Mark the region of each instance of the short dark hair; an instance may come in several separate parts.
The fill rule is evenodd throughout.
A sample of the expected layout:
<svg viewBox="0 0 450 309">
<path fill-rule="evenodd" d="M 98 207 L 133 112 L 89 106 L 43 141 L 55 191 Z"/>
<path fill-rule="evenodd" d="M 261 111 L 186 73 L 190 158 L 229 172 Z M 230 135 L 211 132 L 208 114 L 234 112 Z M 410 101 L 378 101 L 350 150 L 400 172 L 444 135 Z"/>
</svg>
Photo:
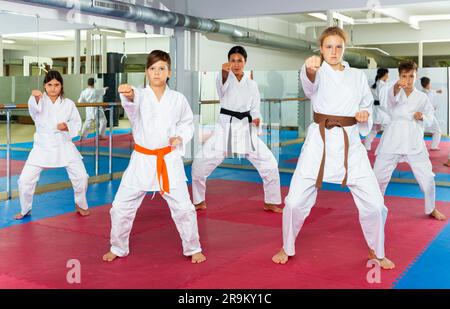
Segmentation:
<svg viewBox="0 0 450 309">
<path fill-rule="evenodd" d="M 171 67 L 171 59 L 169 54 L 168 53 L 161 50 L 154 50 L 148 55 L 147 59 L 146 68 L 147 69 L 155 63 L 159 61 L 163 61 L 167 63 L 168 65 L 169 71 Z"/>
<path fill-rule="evenodd" d="M 170 56 L 167 52 L 160 50 L 153 50 L 147 57 L 146 70 L 152 66 L 155 63 L 159 61 L 163 61 L 167 63 L 169 71 L 170 69 L 171 71 L 171 60 Z M 147 78 L 145 75 L 144 80 L 144 84 L 147 85 Z M 168 82 L 170 78 L 167 78 L 166 83 Z"/>
<path fill-rule="evenodd" d="M 49 70 L 51 71 L 48 71 L 44 78 L 43 82 L 44 88 L 45 86 L 45 85 L 54 79 L 61 83 L 61 89 L 60 96 L 63 97 L 64 95 L 63 79 L 61 75 L 58 71 L 54 70 Z"/>
<path fill-rule="evenodd" d="M 399 63 L 398 68 L 399 74 L 400 74 L 404 71 L 408 72 L 412 70 L 416 71 L 416 73 L 418 68 L 417 65 L 414 61 L 410 60 L 404 60 Z"/>
<path fill-rule="evenodd" d="M 247 53 L 243 46 L 235 46 L 231 48 L 228 53 L 228 59 L 230 59 L 231 55 L 236 53 L 241 54 L 244 58 L 246 62 L 247 60 Z"/>
<path fill-rule="evenodd" d="M 88 86 L 94 86 L 95 82 L 95 79 L 93 78 L 89 78 L 87 82 Z"/>
<path fill-rule="evenodd" d="M 431 81 L 430 78 L 426 77 L 422 77 L 420 80 L 422 87 L 425 88 L 429 85 Z"/>
</svg>

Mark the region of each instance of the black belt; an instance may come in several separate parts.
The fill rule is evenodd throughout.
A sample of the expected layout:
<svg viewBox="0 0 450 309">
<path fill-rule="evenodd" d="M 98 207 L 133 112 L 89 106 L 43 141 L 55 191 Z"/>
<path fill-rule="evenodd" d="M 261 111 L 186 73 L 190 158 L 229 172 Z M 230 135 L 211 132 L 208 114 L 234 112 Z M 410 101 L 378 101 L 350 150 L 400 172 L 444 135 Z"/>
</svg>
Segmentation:
<svg viewBox="0 0 450 309">
<path fill-rule="evenodd" d="M 233 117 L 242 120 L 247 117 L 249 123 L 250 137 L 251 144 L 253 152 L 255 149 L 252 139 L 252 117 L 250 113 L 250 111 L 243 112 L 239 112 L 233 111 L 223 108 L 221 108 L 220 113 L 226 115 L 231 116 L 230 121 L 229 135 L 227 145 L 227 152 L 229 155 L 232 154 L 232 149 L 231 145 L 232 145 L 231 141 L 232 137 L 231 127 L 232 119 Z"/>
<path fill-rule="evenodd" d="M 374 100 L 374 105 L 377 105 L 375 106 L 380 105 L 380 101 L 378 100 Z"/>
</svg>

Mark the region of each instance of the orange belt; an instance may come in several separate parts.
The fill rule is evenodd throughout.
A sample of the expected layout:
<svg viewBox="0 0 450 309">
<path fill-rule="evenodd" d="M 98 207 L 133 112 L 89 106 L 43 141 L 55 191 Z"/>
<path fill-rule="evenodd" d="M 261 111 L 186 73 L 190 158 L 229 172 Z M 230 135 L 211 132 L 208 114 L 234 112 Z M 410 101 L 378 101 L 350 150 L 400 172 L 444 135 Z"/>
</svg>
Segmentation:
<svg viewBox="0 0 450 309">
<path fill-rule="evenodd" d="M 160 193 L 163 195 L 165 193 L 170 193 L 170 189 L 167 168 L 164 158 L 164 156 L 168 154 L 172 151 L 172 147 L 170 146 L 153 150 L 145 148 L 139 145 L 135 144 L 134 150 L 140 153 L 148 155 L 153 155 L 157 156 L 157 176 L 160 189 Z M 161 184 L 161 176 L 162 178 L 162 187 Z"/>
<path fill-rule="evenodd" d="M 353 125 L 357 123 L 355 117 L 339 116 L 322 114 L 314 112 L 314 122 L 319 124 L 319 128 L 321 137 L 323 142 L 323 150 L 321 163 L 320 167 L 316 181 L 316 187 L 321 188 L 323 180 L 324 174 L 324 168 L 326 155 L 325 152 L 326 145 L 325 140 L 325 129 L 331 129 L 335 127 L 341 127 L 343 131 L 344 141 L 344 162 L 345 174 L 344 178 L 342 182 L 342 187 L 346 186 L 347 182 L 348 163 L 349 141 L 348 136 L 344 128 L 344 127 Z"/>
</svg>

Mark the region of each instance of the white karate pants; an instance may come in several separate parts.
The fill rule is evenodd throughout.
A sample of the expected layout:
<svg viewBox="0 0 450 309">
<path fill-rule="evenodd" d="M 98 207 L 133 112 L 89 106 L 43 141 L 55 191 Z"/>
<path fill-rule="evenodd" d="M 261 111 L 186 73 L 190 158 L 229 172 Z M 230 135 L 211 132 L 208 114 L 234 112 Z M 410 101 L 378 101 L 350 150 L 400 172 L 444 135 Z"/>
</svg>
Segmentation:
<svg viewBox="0 0 450 309">
<path fill-rule="evenodd" d="M 422 192 L 424 193 L 425 205 L 425 213 L 428 214 L 432 213 L 435 208 L 435 187 L 434 174 L 432 171 L 432 165 L 429 159 L 428 153 L 425 151 L 416 155 L 379 154 L 376 159 L 374 167 L 374 172 L 377 178 L 382 194 L 384 195 L 393 172 L 399 162 L 403 161 L 407 162 L 410 166 Z"/>
<path fill-rule="evenodd" d="M 432 149 L 438 149 L 439 147 L 440 142 L 442 133 L 441 130 L 438 120 L 437 121 L 436 117 L 433 117 L 433 122 L 431 126 L 424 131 L 431 132 L 432 134 L 431 150 Z"/>
<path fill-rule="evenodd" d="M 95 107 L 87 107 L 86 110 L 86 118 L 82 128 L 81 134 L 80 134 L 82 138 L 86 138 L 88 134 L 88 132 L 92 124 L 96 122 L 97 114 L 97 108 Z M 104 137 L 105 135 L 107 121 L 103 108 L 100 108 L 99 121 L 99 133 L 101 137 Z M 93 113 L 92 111 L 88 112 L 87 108 L 92 108 L 94 109 Z"/>
<path fill-rule="evenodd" d="M 135 216 L 147 192 L 134 189 L 126 186 L 121 183 L 112 205 L 110 212 L 112 225 L 110 237 L 111 247 L 111 252 L 120 257 L 125 256 L 129 254 L 129 238 Z M 174 221 L 182 241 L 183 253 L 186 257 L 202 251 L 200 246 L 197 222 L 197 214 L 190 198 L 186 182 L 182 181 L 174 188 L 170 189 L 170 194 L 167 193 L 162 196 L 166 201 L 169 207 L 173 221 Z"/>
<path fill-rule="evenodd" d="M 21 207 L 21 214 L 24 215 L 28 213 L 32 208 L 33 196 L 35 192 L 35 189 L 41 173 L 45 168 L 26 163 L 18 180 L 18 188 Z M 88 204 L 86 198 L 86 194 L 88 186 L 88 179 L 89 177 L 86 171 L 85 167 L 81 158 L 72 161 L 65 167 L 74 190 L 74 194 L 75 204 L 84 210 L 88 209 Z"/>
<path fill-rule="evenodd" d="M 280 179 L 278 168 L 278 164 L 274 156 L 261 139 L 257 138 L 256 150 L 246 155 L 246 157 L 253 165 L 257 170 L 263 181 L 264 195 L 265 203 L 278 205 L 282 202 L 281 198 Z M 192 165 L 192 180 L 193 202 L 197 204 L 205 200 L 206 186 L 206 179 L 225 158 L 225 152 L 214 150 L 212 146 L 215 142 L 214 136 L 207 140 L 203 147 L 203 151 L 196 156 Z"/>
<path fill-rule="evenodd" d="M 384 228 L 388 212 L 374 175 L 370 177 L 358 178 L 355 184 L 348 184 L 354 200 L 359 212 L 359 219 L 368 247 L 374 251 L 377 257 L 381 259 L 385 257 L 384 244 Z M 283 210 L 283 219 L 282 223 L 283 235 L 283 248 L 287 255 L 291 256 L 295 255 L 295 241 L 304 223 L 316 201 L 317 195 L 317 189 L 315 186 L 316 179 L 303 178 L 296 169 L 291 181 L 288 195 L 285 200 L 285 206 Z"/>
</svg>

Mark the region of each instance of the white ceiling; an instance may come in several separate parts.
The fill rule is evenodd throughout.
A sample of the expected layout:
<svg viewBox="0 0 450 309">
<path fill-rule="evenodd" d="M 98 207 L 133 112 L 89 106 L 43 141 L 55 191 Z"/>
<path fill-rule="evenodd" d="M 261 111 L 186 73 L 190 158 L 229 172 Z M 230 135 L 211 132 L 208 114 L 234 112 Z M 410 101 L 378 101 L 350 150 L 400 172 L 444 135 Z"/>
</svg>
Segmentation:
<svg viewBox="0 0 450 309">
<path fill-rule="evenodd" d="M 187 0 L 187 8 L 188 14 L 207 18 L 220 19 L 261 16 L 287 14 L 291 14 L 308 12 L 323 11 L 331 9 L 336 10 L 361 9 L 364 10 L 372 7 L 387 8 L 403 5 L 413 6 L 413 14 L 429 14 L 425 12 L 420 13 L 422 5 L 428 6 L 428 9 L 436 11 L 431 6 L 435 5 L 439 11 L 439 2 L 449 2 L 445 0 L 439 1 L 409 0 L 342 0 L 338 1 L 334 0 L 327 0 L 315 1 L 309 0 L 305 1 L 297 0 L 244 0 L 229 0 L 225 1 L 221 0 Z"/>
<path fill-rule="evenodd" d="M 313 12 L 327 13 L 326 9 L 333 9 L 337 12 L 354 19 L 355 25 L 345 25 L 346 30 L 351 30 L 354 45 L 370 45 L 394 50 L 396 45 L 405 43 L 416 44 L 420 41 L 431 42 L 450 42 L 450 1 L 390 0 L 343 0 L 337 1 L 325 0 L 321 1 L 279 0 L 226 0 L 134 0 L 138 4 L 147 4 L 157 8 L 165 7 L 181 12 L 185 12 L 192 15 L 213 18 L 255 16 L 263 23 L 270 17 L 292 25 L 292 29 L 300 28 L 305 29 L 307 36 L 308 30 L 324 27 L 327 23 L 307 14 Z M 130 21 L 103 18 L 96 16 L 84 16 L 81 22 L 69 22 L 67 16 L 67 12 L 63 10 L 47 8 L 39 8 L 39 31 L 70 41 L 74 39 L 74 29 L 91 29 L 98 25 L 110 25 L 109 28 L 124 29 L 129 33 L 142 32 L 143 28 Z M 0 34 L 21 44 L 35 44 L 36 38 L 31 34 L 37 32 L 37 26 L 36 17 L 7 14 L 3 11 L 15 11 L 30 14 L 36 14 L 36 7 L 22 4 L 15 1 L 0 1 Z M 39 42 L 43 44 L 54 42 L 41 35 Z M 425 20 L 439 15 L 443 20 L 435 21 Z M 27 33 L 28 37 L 14 35 L 20 33 Z M 440 46 L 444 43 L 435 44 L 427 43 L 431 46 Z M 265 26 L 265 31 L 271 32 L 270 26 Z M 9 48 L 7 43 L 4 48 Z"/>
</svg>

